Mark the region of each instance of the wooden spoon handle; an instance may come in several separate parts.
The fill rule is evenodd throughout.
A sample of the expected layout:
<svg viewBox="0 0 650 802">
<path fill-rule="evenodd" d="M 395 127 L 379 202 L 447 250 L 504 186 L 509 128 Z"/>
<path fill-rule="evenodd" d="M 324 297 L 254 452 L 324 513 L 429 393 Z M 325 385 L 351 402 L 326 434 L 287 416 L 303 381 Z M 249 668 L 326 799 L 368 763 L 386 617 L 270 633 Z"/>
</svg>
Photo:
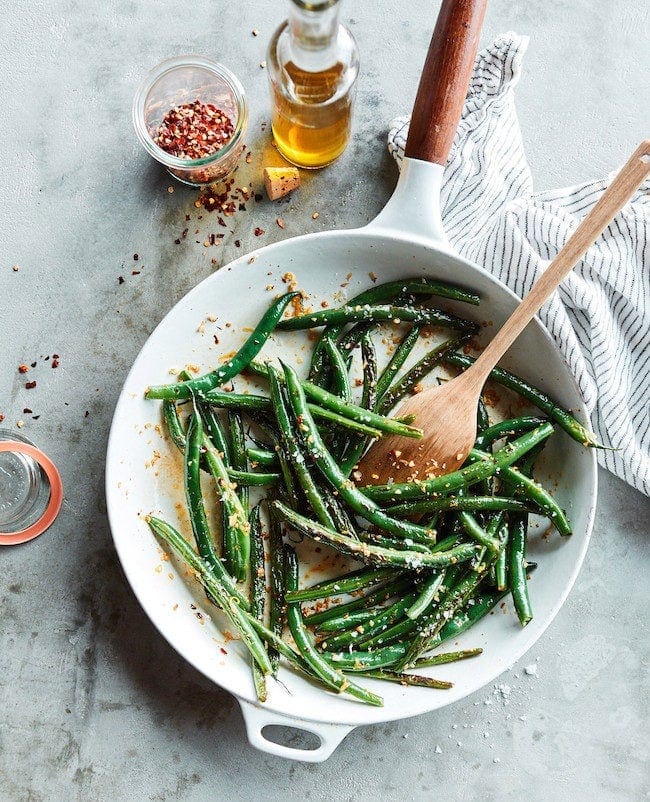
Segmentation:
<svg viewBox="0 0 650 802">
<path fill-rule="evenodd" d="M 616 215 L 622 209 L 650 172 L 650 140 L 645 140 L 640 145 L 608 187 L 594 207 L 579 225 L 555 258 L 479 357 L 472 368 L 473 382 L 482 386 L 489 373 L 549 297 Z"/>
<path fill-rule="evenodd" d="M 405 156 L 442 165 L 446 163 L 461 114 L 478 46 L 487 0 L 443 0 L 432 37 L 421 77 L 413 110 L 405 152 Z"/>
</svg>

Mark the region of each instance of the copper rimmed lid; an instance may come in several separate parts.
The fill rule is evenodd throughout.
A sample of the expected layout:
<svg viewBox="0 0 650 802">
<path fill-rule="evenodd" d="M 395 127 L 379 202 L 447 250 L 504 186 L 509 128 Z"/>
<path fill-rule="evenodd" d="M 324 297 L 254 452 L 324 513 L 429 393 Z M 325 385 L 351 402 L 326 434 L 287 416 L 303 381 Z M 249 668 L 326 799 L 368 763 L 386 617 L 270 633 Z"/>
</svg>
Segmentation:
<svg viewBox="0 0 650 802">
<path fill-rule="evenodd" d="M 63 497 L 63 490 L 60 475 L 54 463 L 26 438 L 19 434 L 0 429 L 0 545 L 14 545 L 26 542 L 43 533 L 52 523 L 59 513 Z"/>
</svg>

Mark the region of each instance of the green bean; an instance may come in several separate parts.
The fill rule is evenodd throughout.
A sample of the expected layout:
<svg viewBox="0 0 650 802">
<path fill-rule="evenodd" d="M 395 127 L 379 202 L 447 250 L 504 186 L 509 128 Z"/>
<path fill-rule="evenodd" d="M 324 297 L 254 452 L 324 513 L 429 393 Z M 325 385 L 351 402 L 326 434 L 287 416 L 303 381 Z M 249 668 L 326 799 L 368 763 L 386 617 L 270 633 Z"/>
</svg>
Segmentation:
<svg viewBox="0 0 650 802">
<path fill-rule="evenodd" d="M 502 591 L 507 589 L 507 557 L 509 534 L 508 522 L 504 519 L 499 528 L 497 537 L 500 543 L 500 549 L 494 566 L 495 570 L 495 579 L 497 590 Z"/>
<path fill-rule="evenodd" d="M 333 340 L 327 336 L 324 341 L 324 348 L 329 361 L 334 388 L 334 394 L 340 397 L 344 402 L 349 403 L 352 396 L 348 373 L 348 368 L 341 354 Z"/>
<path fill-rule="evenodd" d="M 181 423 L 175 401 L 166 399 L 163 403 L 163 417 L 168 433 L 173 444 L 182 452 L 185 450 L 186 439 L 186 435 Z"/>
<path fill-rule="evenodd" d="M 417 439 L 422 438 L 422 431 L 397 419 L 387 417 L 353 404 L 345 404 L 340 398 L 324 389 L 303 380 L 300 384 L 304 393 L 319 405 L 308 404 L 308 408 L 313 415 L 317 409 L 327 409 L 344 417 L 348 417 L 361 423 L 387 433 L 400 435 Z M 271 371 L 275 371 L 280 381 L 284 384 L 285 378 L 270 364 L 253 363 L 249 366 L 256 374 L 267 375 Z"/>
<path fill-rule="evenodd" d="M 397 403 L 416 387 L 416 385 L 441 362 L 446 354 L 457 349 L 471 339 L 473 332 L 465 334 L 444 341 L 433 348 L 421 359 L 398 381 L 387 390 L 382 398 L 378 411 L 384 413 L 395 407 Z"/>
<path fill-rule="evenodd" d="M 207 404 L 199 401 L 196 405 L 206 432 L 217 449 L 221 452 L 223 460 L 227 468 L 233 466 L 238 469 L 241 466 L 233 465 L 231 445 L 220 421 L 213 409 Z"/>
<path fill-rule="evenodd" d="M 429 657 L 419 658 L 415 663 L 415 668 L 430 667 L 459 661 L 478 656 L 483 652 L 483 648 L 474 648 L 476 649 L 463 650 L 455 652 L 442 653 Z"/>
<path fill-rule="evenodd" d="M 318 629 L 319 637 L 323 637 L 323 633 L 334 632 L 342 634 L 351 628 L 355 629 L 373 619 L 378 612 L 371 610 L 359 610 L 336 618 L 325 620 Z"/>
<path fill-rule="evenodd" d="M 264 467 L 277 467 L 278 462 L 276 454 L 269 450 L 256 447 L 247 447 L 247 457 L 254 467 L 258 465 Z"/>
<path fill-rule="evenodd" d="M 345 325 L 350 323 L 365 322 L 390 321 L 397 323 L 404 322 L 413 322 L 422 324 L 447 326 L 455 329 L 476 331 L 477 327 L 473 321 L 466 320 L 434 308 L 423 308 L 384 306 L 357 305 L 351 306 L 343 306 L 339 308 L 320 310 L 280 321 L 275 328 L 282 330 L 289 331 L 308 329 L 325 325 Z"/>
<path fill-rule="evenodd" d="M 475 442 L 474 447 L 478 449 L 485 450 L 494 442 L 504 437 L 510 437 L 522 434 L 539 426 L 547 422 L 544 418 L 532 416 L 523 416 L 513 419 L 505 420 L 488 427 L 479 433 Z"/>
<path fill-rule="evenodd" d="M 415 620 L 425 612 L 436 598 L 445 578 L 445 571 L 440 572 L 436 572 L 431 575 L 414 601 L 405 611 L 406 616 L 411 620 Z"/>
<path fill-rule="evenodd" d="M 284 574 L 283 540 L 280 522 L 276 513 L 270 503 L 268 507 L 269 527 L 269 537 L 268 541 L 269 557 L 270 590 L 269 603 L 269 627 L 276 636 L 282 638 L 286 613 Z M 269 654 L 274 676 L 277 674 L 278 664 L 278 653 L 277 648 L 269 649 Z"/>
<path fill-rule="evenodd" d="M 230 480 L 219 451 L 214 446 L 204 433 L 202 441 L 204 456 L 210 471 L 214 478 L 226 513 L 224 517 L 226 524 L 224 532 L 224 558 L 226 553 L 226 531 L 228 535 L 228 564 L 232 566 L 232 571 L 235 577 L 242 581 L 246 580 L 250 556 L 250 528 L 247 511 L 243 505 Z"/>
<path fill-rule="evenodd" d="M 288 602 L 287 607 L 287 619 L 290 631 L 298 649 L 303 658 L 314 672 L 325 682 L 336 687 L 339 692 L 344 692 L 354 696 L 364 702 L 378 706 L 383 704 L 381 698 L 354 683 L 350 682 L 338 671 L 329 664 L 316 649 L 313 643 L 312 638 L 303 621 L 299 602 Z M 291 592 L 298 589 L 298 564 L 295 552 L 290 546 L 284 546 L 285 560 L 285 580 L 287 591 Z"/>
<path fill-rule="evenodd" d="M 361 344 L 363 365 L 363 378 L 361 406 L 366 409 L 373 409 L 375 404 L 377 380 L 377 364 L 376 351 L 370 333 L 366 332 L 363 336 Z M 359 436 L 350 441 L 341 462 L 341 471 L 348 476 L 366 449 L 368 442 L 368 438 Z"/>
<path fill-rule="evenodd" d="M 483 546 L 487 548 L 494 556 L 498 556 L 501 546 L 500 541 L 485 530 L 471 513 L 466 511 L 459 511 L 459 520 L 467 535 Z"/>
<path fill-rule="evenodd" d="M 431 638 L 430 648 L 436 647 L 449 639 L 456 638 L 489 613 L 494 607 L 507 593 L 495 590 L 493 591 L 483 590 L 480 595 L 472 597 L 473 604 L 460 608 L 441 630 L 437 638 Z"/>
<path fill-rule="evenodd" d="M 263 674 L 271 673 L 271 667 L 266 650 L 252 625 L 250 614 L 245 611 L 231 594 L 230 589 L 226 587 L 211 565 L 198 555 L 175 529 L 165 522 L 152 516 L 147 516 L 146 521 L 154 533 L 174 550 L 188 565 L 201 581 L 210 597 L 216 602 L 239 632 L 243 641 Z"/>
<path fill-rule="evenodd" d="M 299 293 L 294 292 L 286 294 L 272 304 L 262 317 L 260 321 L 244 344 L 234 356 L 226 362 L 224 366 L 200 377 L 183 382 L 171 385 L 150 386 L 145 393 L 145 397 L 151 399 L 173 399 L 188 398 L 195 395 L 200 397 L 238 375 L 259 352 L 279 321 L 287 306 Z"/>
<path fill-rule="evenodd" d="M 280 502 L 275 501 L 274 505 L 284 520 L 297 530 L 317 541 L 321 540 L 344 549 L 350 555 L 370 565 L 393 565 L 397 567 L 414 569 L 443 566 L 472 559 L 477 550 L 473 544 L 462 544 L 448 551 L 426 554 L 413 551 L 401 551 L 384 548 L 361 542 L 355 541 L 306 518 Z"/>
<path fill-rule="evenodd" d="M 361 491 L 372 500 L 385 503 L 418 499 L 440 493 L 449 493 L 482 480 L 499 472 L 503 475 L 505 469 L 520 458 L 533 447 L 549 437 L 553 432 L 553 426 L 549 423 L 545 423 L 535 429 L 508 443 L 492 455 L 473 449 L 470 454 L 476 461 L 454 472 L 427 480 L 401 484 L 370 486 L 364 486 Z"/>
<path fill-rule="evenodd" d="M 248 468 L 243 420 L 239 411 L 229 410 L 227 416 L 231 449 L 231 459 L 233 468 L 244 471 Z M 224 553 L 232 554 L 232 550 L 237 548 L 237 536 L 233 534 L 230 519 L 225 521 L 224 540 Z M 234 574 L 241 582 L 245 579 L 248 566 L 248 558 L 244 561 L 237 555 L 233 555 Z M 249 499 L 249 491 L 247 486 L 237 485 L 236 493 L 240 501 L 245 516 L 248 517 Z"/>
<path fill-rule="evenodd" d="M 358 536 L 358 540 L 388 549 L 404 550 L 413 551 L 426 554 L 431 551 L 428 545 L 414 541 L 409 538 L 402 540 L 384 535 L 370 530 L 361 530 Z"/>
<path fill-rule="evenodd" d="M 391 535 L 407 538 L 426 544 L 432 541 L 431 533 L 419 525 L 394 519 L 382 512 L 376 504 L 361 493 L 351 481 L 344 475 L 336 462 L 326 448 L 315 425 L 306 403 L 305 395 L 299 380 L 294 370 L 285 364 L 284 369 L 290 404 L 304 441 L 309 449 L 309 454 L 325 478 L 355 512 Z"/>
<path fill-rule="evenodd" d="M 418 593 L 414 592 L 402 597 L 386 607 L 372 611 L 372 616 L 358 628 L 354 629 L 347 628 L 336 635 L 327 638 L 322 646 L 329 651 L 333 651 L 354 646 L 355 648 L 369 641 L 378 634 L 385 631 L 396 622 L 404 618 L 405 612 L 413 602 L 417 599 Z"/>
<path fill-rule="evenodd" d="M 266 595 L 266 588 L 264 550 L 264 546 L 260 516 L 260 503 L 251 509 L 249 517 L 249 523 L 251 535 L 250 566 L 251 585 L 250 590 L 250 613 L 260 621 L 264 621 L 264 611 Z M 262 702 L 266 701 L 267 695 L 266 678 L 254 661 L 252 667 L 254 683 L 258 700 Z"/>
<path fill-rule="evenodd" d="M 527 516 L 513 516 L 510 523 L 509 534 L 509 561 L 508 584 L 520 623 L 524 627 L 532 620 L 533 616 L 528 590 L 528 584 L 526 575 L 525 558 L 527 527 Z"/>
<path fill-rule="evenodd" d="M 405 362 L 411 353 L 420 335 L 420 326 L 414 325 L 405 335 L 395 350 L 392 356 L 378 380 L 376 389 L 377 399 L 377 403 L 380 403 L 384 395 L 391 385 Z"/>
<path fill-rule="evenodd" d="M 348 602 L 333 605 L 326 609 L 311 613 L 305 616 L 306 623 L 310 626 L 318 626 L 336 616 L 342 616 L 362 608 L 380 604 L 412 587 L 412 580 L 409 574 L 398 574 L 398 578 L 392 581 L 383 582 L 373 590 Z M 395 575 L 395 571 L 391 569 L 390 574 Z"/>
<path fill-rule="evenodd" d="M 293 434 L 290 417 L 284 397 L 282 388 L 275 374 L 270 372 L 269 377 L 271 397 L 280 433 L 281 446 L 285 453 L 285 457 L 290 464 L 311 508 L 319 521 L 326 526 L 334 528 L 334 522 L 315 482 L 312 477 L 306 464 L 304 455 L 298 440 Z"/>
<path fill-rule="evenodd" d="M 287 601 L 308 601 L 327 597 L 336 594 L 346 594 L 380 582 L 394 576 L 394 571 L 387 569 L 373 569 L 361 568 L 339 577 L 318 583 L 308 588 L 304 588 L 291 593 L 286 594 Z"/>
<path fill-rule="evenodd" d="M 327 652 L 326 657 L 328 662 L 347 672 L 356 672 L 377 669 L 392 665 L 405 654 L 406 648 L 403 644 L 394 644 L 377 650 L 364 652 L 360 651 L 346 652 Z"/>
<path fill-rule="evenodd" d="M 235 589 L 235 582 L 226 569 L 217 552 L 205 511 L 200 481 L 201 450 L 204 444 L 204 434 L 202 424 L 198 415 L 194 412 L 189 416 L 184 463 L 184 483 L 186 499 L 193 533 L 200 554 L 217 576 L 244 607 L 248 608 L 248 601 Z"/>
<path fill-rule="evenodd" d="M 556 403 L 547 395 L 520 377 L 497 366 L 491 371 L 489 378 L 521 395 L 547 414 L 577 442 L 590 447 L 600 447 L 593 433 L 581 424 L 577 420 L 571 413 Z M 467 369 L 475 362 L 475 358 L 459 353 L 450 353 L 445 358 L 446 362 L 463 370 Z"/>
<path fill-rule="evenodd" d="M 394 516 L 421 514 L 436 511 L 476 511 L 481 512 L 486 511 L 503 510 L 519 512 L 527 512 L 532 508 L 522 501 L 504 496 L 458 496 L 448 497 L 440 496 L 417 501 L 411 501 L 385 508 L 387 513 Z"/>
<path fill-rule="evenodd" d="M 425 687 L 437 689 L 448 689 L 453 687 L 453 683 L 432 678 L 408 673 L 390 671 L 385 669 L 380 669 L 357 672 L 359 676 L 395 682 L 405 686 L 412 686 Z"/>
</svg>

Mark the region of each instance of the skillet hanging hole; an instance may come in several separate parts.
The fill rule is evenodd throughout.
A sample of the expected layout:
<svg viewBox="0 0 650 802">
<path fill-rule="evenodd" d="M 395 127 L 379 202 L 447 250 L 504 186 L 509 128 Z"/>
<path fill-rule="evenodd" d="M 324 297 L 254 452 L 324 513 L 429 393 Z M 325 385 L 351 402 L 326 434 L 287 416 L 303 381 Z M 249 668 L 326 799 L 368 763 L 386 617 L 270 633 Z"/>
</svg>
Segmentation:
<svg viewBox="0 0 650 802">
<path fill-rule="evenodd" d="M 311 731 L 300 728 L 281 725 L 267 725 L 262 728 L 261 733 L 265 739 L 286 748 L 304 751 L 315 751 L 319 749 L 323 742 L 319 735 Z"/>
</svg>

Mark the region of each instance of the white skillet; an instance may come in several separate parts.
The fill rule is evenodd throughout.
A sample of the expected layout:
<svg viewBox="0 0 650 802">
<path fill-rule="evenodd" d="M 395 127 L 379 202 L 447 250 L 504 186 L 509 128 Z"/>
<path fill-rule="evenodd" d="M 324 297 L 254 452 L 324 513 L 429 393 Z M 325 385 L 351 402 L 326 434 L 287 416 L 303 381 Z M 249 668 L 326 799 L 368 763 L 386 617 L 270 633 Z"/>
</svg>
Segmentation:
<svg viewBox="0 0 650 802">
<path fill-rule="evenodd" d="M 288 669 L 280 670 L 280 683 L 272 683 L 266 704 L 256 702 L 248 659 L 237 642 L 223 637 L 223 620 L 207 604 L 202 590 L 185 576 L 183 566 L 161 558 L 162 552 L 140 515 L 154 511 L 188 531 L 187 519 L 174 506 L 183 499 L 179 457 L 162 436 L 159 405 L 142 398 L 145 386 L 164 381 L 170 367 L 196 363 L 204 370 L 212 369 L 219 355 L 237 348 L 246 337 L 241 328 L 255 324 L 274 296 L 264 288 L 270 283 L 282 289 L 282 276 L 290 271 L 314 298 L 335 304 L 342 291 L 349 298 L 371 285 L 370 273 L 376 274 L 378 283 L 421 274 L 471 287 L 481 293 L 480 317 L 500 326 L 519 301 L 513 293 L 481 268 L 455 255 L 441 226 L 439 194 L 444 164 L 455 132 L 477 46 L 486 0 L 444 0 L 430 47 L 416 101 L 406 153 L 397 188 L 382 213 L 362 229 L 312 234 L 274 244 L 231 263 L 199 284 L 170 311 L 149 338 L 129 374 L 116 407 L 107 451 L 106 490 L 109 520 L 122 567 L 140 603 L 162 635 L 193 666 L 239 699 L 250 742 L 257 748 L 279 756 L 313 762 L 325 760 L 354 726 L 398 719 L 430 711 L 456 701 L 491 682 L 529 649 L 553 620 L 574 583 L 588 545 L 596 503 L 596 464 L 594 452 L 580 447 L 561 432 L 551 439 L 545 468 L 554 481 L 554 493 L 573 521 L 574 533 L 570 538 L 541 538 L 539 530 L 532 533 L 529 554 L 540 566 L 530 583 L 535 619 L 523 630 L 510 610 L 489 616 L 454 642 L 458 647 L 481 646 L 486 650 L 479 658 L 436 668 L 435 676 L 455 682 L 452 690 L 438 691 L 363 680 L 386 700 L 383 708 L 365 706 L 317 687 Z M 538 385 L 586 421 L 587 417 L 574 380 L 548 331 L 535 319 L 511 349 L 504 364 Z M 321 743 L 315 750 L 295 749 L 267 739 L 262 730 L 268 725 L 288 725 L 316 733 Z M 266 345 L 264 355 L 300 358 L 305 339 L 283 337 Z M 204 335 L 196 327 L 211 313 L 233 325 L 220 331 L 220 345 L 215 347 L 209 328 Z"/>
</svg>

